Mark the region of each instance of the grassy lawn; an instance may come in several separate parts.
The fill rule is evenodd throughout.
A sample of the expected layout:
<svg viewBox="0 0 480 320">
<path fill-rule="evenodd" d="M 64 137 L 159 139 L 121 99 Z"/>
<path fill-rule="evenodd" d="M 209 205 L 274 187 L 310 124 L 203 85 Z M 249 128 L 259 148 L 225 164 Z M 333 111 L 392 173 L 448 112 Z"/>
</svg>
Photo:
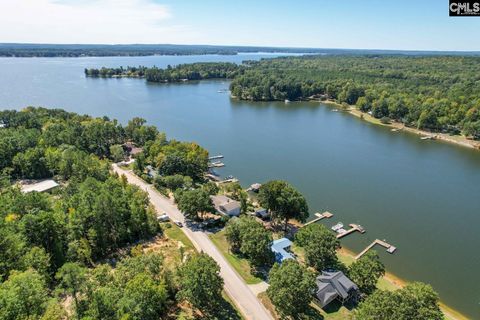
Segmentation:
<svg viewBox="0 0 480 320">
<path fill-rule="evenodd" d="M 398 289 L 401 288 L 397 285 L 393 283 L 384 277 L 383 277 L 379 279 L 377 286 L 378 289 L 385 290 L 393 291 Z M 354 257 L 350 254 L 342 250 L 340 250 L 337 255 L 340 261 L 346 265 L 348 266 L 354 262 L 355 261 Z"/>
<path fill-rule="evenodd" d="M 310 308 L 305 315 L 304 319 L 319 320 L 323 319 L 328 320 L 338 320 L 349 319 L 351 314 L 350 311 L 339 303 L 333 303 L 325 310 L 323 310 L 319 307 L 313 303 L 311 303 Z M 259 299 L 270 312 L 275 319 L 280 319 L 276 311 L 274 306 L 271 301 L 265 292 L 258 294 Z"/>
<path fill-rule="evenodd" d="M 167 223 L 163 223 L 162 226 L 163 231 L 168 238 L 181 242 L 186 248 L 195 250 L 195 248 L 193 244 L 179 227 L 172 223 L 168 223 L 171 227 L 170 228 L 166 227 Z"/>
<path fill-rule="evenodd" d="M 262 281 L 260 278 L 256 277 L 251 274 L 251 270 L 248 260 L 244 259 L 230 253 L 228 243 L 225 236 L 225 231 L 223 230 L 213 234 L 209 235 L 210 238 L 215 245 L 229 262 L 245 281 L 248 284 L 256 284 Z"/>
</svg>

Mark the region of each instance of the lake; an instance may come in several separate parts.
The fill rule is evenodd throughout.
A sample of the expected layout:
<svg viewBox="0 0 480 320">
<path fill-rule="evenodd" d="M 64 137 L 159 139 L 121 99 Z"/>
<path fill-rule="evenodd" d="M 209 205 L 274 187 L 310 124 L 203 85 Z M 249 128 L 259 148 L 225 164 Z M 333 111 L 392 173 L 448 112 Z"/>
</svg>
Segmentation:
<svg viewBox="0 0 480 320">
<path fill-rule="evenodd" d="M 395 133 L 386 128 L 370 124 L 348 114 L 333 112 L 331 108 L 315 102 L 297 102 L 286 104 L 282 102 L 258 103 L 231 100 L 228 94 L 217 92 L 228 88 L 228 81 L 210 81 L 180 84 L 147 84 L 142 79 L 86 79 L 82 70 L 87 67 L 148 66 L 207 61 L 239 61 L 273 56 L 261 54 L 242 54 L 235 56 L 179 56 L 76 58 L 0 58 L 0 103 L 2 109 L 19 108 L 29 105 L 63 108 L 75 112 L 115 118 L 124 123 L 134 116 L 143 117 L 173 138 L 195 141 L 209 149 L 211 154 L 223 153 L 226 166 L 220 172 L 225 175 L 231 174 L 239 178 L 244 186 L 272 179 L 287 179 L 307 197 L 311 212 L 331 211 L 335 216 L 324 224 L 330 226 L 341 220 L 344 224 L 359 223 L 368 230 L 364 235 L 353 234 L 342 240 L 342 245 L 356 252 L 360 251 L 376 238 L 385 239 L 398 248 L 396 254 L 390 255 L 381 247 L 377 249 L 389 271 L 407 280 L 417 280 L 432 284 L 446 303 L 473 318 L 480 318 L 480 238 L 476 229 L 480 226 L 480 152 L 442 142 L 420 140 L 418 136 L 407 133 Z"/>
</svg>

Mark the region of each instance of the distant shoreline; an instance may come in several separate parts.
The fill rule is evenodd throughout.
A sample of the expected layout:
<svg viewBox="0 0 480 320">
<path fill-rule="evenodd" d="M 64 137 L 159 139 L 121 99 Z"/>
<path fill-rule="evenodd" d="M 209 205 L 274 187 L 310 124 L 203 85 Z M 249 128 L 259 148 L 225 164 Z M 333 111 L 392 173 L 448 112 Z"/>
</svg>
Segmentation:
<svg viewBox="0 0 480 320">
<path fill-rule="evenodd" d="M 393 121 L 390 123 L 381 123 L 379 119 L 375 118 L 367 113 L 362 112 L 357 108 L 355 106 L 351 105 L 347 108 L 338 103 L 334 101 L 328 100 L 324 101 L 314 100 L 310 101 L 318 101 L 324 104 L 334 106 L 346 111 L 350 114 L 362 119 L 368 122 L 379 125 L 389 127 L 398 131 L 404 131 L 416 134 L 417 135 L 425 137 L 432 137 L 432 140 L 438 140 L 477 150 L 480 150 L 480 141 L 476 140 L 472 140 L 460 135 L 452 135 L 441 133 L 431 132 L 410 127 L 405 126 L 403 123 Z"/>
<path fill-rule="evenodd" d="M 469 318 L 460 312 L 453 308 L 440 301 L 439 305 L 447 320 L 449 319 L 458 320 L 468 320 Z M 387 271 L 383 278 L 391 284 L 399 289 L 400 289 L 407 285 L 409 281 L 402 279 L 394 274 Z M 344 247 L 343 247 L 338 250 L 338 254 L 348 256 L 353 258 L 357 255 L 354 252 Z"/>
</svg>

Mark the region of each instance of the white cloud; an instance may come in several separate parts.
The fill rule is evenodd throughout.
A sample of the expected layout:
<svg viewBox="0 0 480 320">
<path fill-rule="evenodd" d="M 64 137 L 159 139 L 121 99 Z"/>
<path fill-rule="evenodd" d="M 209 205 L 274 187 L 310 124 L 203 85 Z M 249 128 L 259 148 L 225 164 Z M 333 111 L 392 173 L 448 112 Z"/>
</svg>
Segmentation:
<svg viewBox="0 0 480 320">
<path fill-rule="evenodd" d="M 167 6 L 156 3 L 151 0 L 89 0 L 85 1 L 73 0 L 64 1 L 44 0 L 0 0 L 0 42 L 67 43 L 167 43 L 172 42 L 176 43 L 193 40 L 196 34 L 187 26 L 173 24 L 171 12 Z"/>
</svg>

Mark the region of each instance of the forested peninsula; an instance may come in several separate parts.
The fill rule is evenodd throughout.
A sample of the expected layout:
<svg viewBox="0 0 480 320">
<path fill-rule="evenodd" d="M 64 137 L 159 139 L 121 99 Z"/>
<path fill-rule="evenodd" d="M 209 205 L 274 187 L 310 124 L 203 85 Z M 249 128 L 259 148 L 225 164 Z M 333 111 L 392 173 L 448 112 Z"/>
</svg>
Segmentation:
<svg viewBox="0 0 480 320">
<path fill-rule="evenodd" d="M 29 108 L 19 111 L 12 110 L 0 111 L 0 149 L 0 319 L 11 320 L 19 319 L 46 320 L 80 319 L 84 320 L 101 319 L 193 319 L 208 313 L 208 319 L 241 319 L 233 307 L 222 297 L 223 281 L 219 274 L 219 267 L 211 257 L 196 252 L 192 244 L 175 225 L 167 223 L 160 225 L 146 192 L 139 187 L 129 184 L 125 176 L 120 177 L 110 170 L 112 162 L 125 161 L 133 146 L 143 150 L 140 163 L 153 159 L 162 164 L 163 175 L 175 174 L 195 184 L 203 180 L 203 174 L 207 169 L 208 151 L 194 143 L 169 140 L 153 126 L 146 125 L 144 119 L 134 118 L 125 126 L 106 117 L 96 118 L 55 109 Z M 42 185 L 46 182 L 53 183 L 57 186 L 48 191 L 31 187 Z"/>
<path fill-rule="evenodd" d="M 439 56 L 351 55 L 315 55 L 317 56 L 284 57 L 254 61 L 246 61 L 241 65 L 221 63 L 204 63 L 178 66 L 165 69 L 151 68 L 88 69 L 84 72 L 89 76 L 122 76 L 145 77 L 147 81 L 158 82 L 173 82 L 214 78 L 232 79 L 230 87 L 232 96 L 242 100 L 262 101 L 307 100 L 315 99 L 332 101 L 343 105 L 354 105 L 361 111 L 369 114 L 385 123 L 392 121 L 404 124 L 409 127 L 427 131 L 454 134 L 462 134 L 471 139 L 480 139 L 480 58 L 468 56 Z"/>
<path fill-rule="evenodd" d="M 182 82 L 190 80 L 219 79 L 232 79 L 243 71 L 243 67 L 233 63 L 211 62 L 202 63 L 182 64 L 173 67 L 169 65 L 164 69 L 153 67 L 150 68 L 142 66 L 136 67 L 103 68 L 97 69 L 93 68 L 84 70 L 86 77 L 117 78 L 121 77 L 140 78 L 144 78 L 150 82 L 162 82 L 166 83 L 173 82 Z"/>
</svg>

